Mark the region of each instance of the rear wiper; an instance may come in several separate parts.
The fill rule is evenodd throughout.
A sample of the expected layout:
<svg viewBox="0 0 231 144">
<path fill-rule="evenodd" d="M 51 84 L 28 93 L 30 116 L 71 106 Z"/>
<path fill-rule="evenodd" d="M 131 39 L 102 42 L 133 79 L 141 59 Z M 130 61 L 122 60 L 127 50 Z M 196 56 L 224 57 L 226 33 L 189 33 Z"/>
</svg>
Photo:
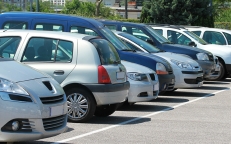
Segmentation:
<svg viewBox="0 0 231 144">
<path fill-rule="evenodd" d="M 128 49 L 124 49 L 120 51 L 129 51 L 136 52 L 136 50 Z"/>
</svg>

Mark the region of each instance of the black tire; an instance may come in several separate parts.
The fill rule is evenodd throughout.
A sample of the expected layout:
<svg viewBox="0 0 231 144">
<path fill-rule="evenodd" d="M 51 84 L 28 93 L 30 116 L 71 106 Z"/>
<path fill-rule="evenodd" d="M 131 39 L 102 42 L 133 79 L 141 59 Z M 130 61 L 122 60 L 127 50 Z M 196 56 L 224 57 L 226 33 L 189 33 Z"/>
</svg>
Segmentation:
<svg viewBox="0 0 231 144">
<path fill-rule="evenodd" d="M 96 103 L 94 99 L 92 94 L 90 92 L 83 88 L 74 88 L 67 90 L 66 93 L 68 104 L 69 107 L 70 105 L 70 103 L 74 105 L 72 108 L 74 108 L 79 111 L 77 112 L 79 113 L 72 111 L 70 114 L 69 111 L 71 109 L 68 109 L 68 121 L 82 123 L 80 122 L 85 122 L 91 118 L 94 114 L 96 107 Z M 76 104 L 78 102 L 73 103 L 73 102 L 71 103 L 70 97 L 71 97 L 75 96 L 76 93 L 79 99 L 82 95 L 82 98 L 80 102 L 84 102 L 82 106 L 88 105 L 87 109 L 83 108 L 81 108 L 80 103 Z M 77 113 L 78 116 L 78 113 L 82 115 L 75 117 L 74 117 Z M 84 112 L 86 113 L 82 113 L 81 109 L 86 111 Z M 75 112 L 75 115 L 74 114 Z"/>
<path fill-rule="evenodd" d="M 119 104 L 112 104 L 108 105 L 105 105 L 96 107 L 95 114 L 93 115 L 100 117 L 105 117 L 110 115 L 114 113 L 117 108 L 118 108 Z"/>
<path fill-rule="evenodd" d="M 219 62 L 220 68 L 219 76 L 215 78 L 207 78 L 207 80 L 212 81 L 219 81 L 223 79 L 225 78 L 223 77 L 227 78 L 225 76 L 226 72 L 224 63 L 223 62 Z"/>
</svg>

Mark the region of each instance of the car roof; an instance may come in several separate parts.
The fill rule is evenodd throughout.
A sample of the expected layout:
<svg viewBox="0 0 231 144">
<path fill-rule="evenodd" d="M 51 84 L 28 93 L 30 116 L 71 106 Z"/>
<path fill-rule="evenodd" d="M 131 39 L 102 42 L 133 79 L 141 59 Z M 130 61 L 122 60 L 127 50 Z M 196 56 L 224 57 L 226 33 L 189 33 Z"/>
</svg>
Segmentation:
<svg viewBox="0 0 231 144">
<path fill-rule="evenodd" d="M 4 29 L 0 30 L 0 33 L 25 33 L 40 34 L 50 34 L 51 36 L 54 35 L 62 35 L 64 37 L 65 35 L 65 39 L 67 37 L 75 37 L 77 39 L 84 39 L 85 37 L 89 37 L 89 35 L 76 33 L 64 32 L 50 31 L 46 31 L 32 30 L 28 30 L 14 29 L 2 30 Z M 93 38 L 95 37 L 96 39 L 96 36 L 90 36 Z"/>
<path fill-rule="evenodd" d="M 209 30 L 218 31 L 231 32 L 231 30 L 224 29 L 220 28 L 216 28 L 202 27 L 187 27 L 192 30 L 195 29 L 199 29 L 197 30 L 201 29 L 205 29 L 204 30 L 206 29 Z"/>
<path fill-rule="evenodd" d="M 146 24 L 142 23 L 136 23 L 128 22 L 124 22 L 113 20 L 97 19 L 96 20 L 104 22 L 113 23 L 120 23 L 133 26 L 148 26 Z"/>
<path fill-rule="evenodd" d="M 6 16 L 13 17 L 11 16 L 17 17 L 21 16 L 19 17 L 25 16 L 27 18 L 38 18 L 51 19 L 66 20 L 71 21 L 80 20 L 86 22 L 87 22 L 92 25 L 99 27 L 103 27 L 104 25 L 98 21 L 94 19 L 88 18 L 77 16 L 72 15 L 58 14 L 47 13 L 37 12 L 5 12 L 0 14 L 0 18 L 1 16 L 5 16 L 8 17 Z"/>
<path fill-rule="evenodd" d="M 185 27 L 181 25 L 177 25 L 165 24 L 148 24 L 149 26 L 154 27 L 166 28 L 179 29 L 177 30 L 186 29 Z"/>
</svg>

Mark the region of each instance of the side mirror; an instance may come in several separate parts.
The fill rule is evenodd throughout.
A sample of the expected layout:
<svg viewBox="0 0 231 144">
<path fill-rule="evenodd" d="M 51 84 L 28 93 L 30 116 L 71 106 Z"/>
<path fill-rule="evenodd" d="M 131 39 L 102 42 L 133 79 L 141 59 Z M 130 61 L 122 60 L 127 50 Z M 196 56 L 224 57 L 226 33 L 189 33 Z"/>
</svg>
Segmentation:
<svg viewBox="0 0 231 144">
<path fill-rule="evenodd" d="M 148 39 L 145 41 L 152 45 L 156 45 L 155 44 L 151 39 Z"/>
<path fill-rule="evenodd" d="M 195 42 L 191 41 L 191 43 L 190 41 L 188 45 L 194 47 L 196 47 L 197 46 Z"/>
</svg>

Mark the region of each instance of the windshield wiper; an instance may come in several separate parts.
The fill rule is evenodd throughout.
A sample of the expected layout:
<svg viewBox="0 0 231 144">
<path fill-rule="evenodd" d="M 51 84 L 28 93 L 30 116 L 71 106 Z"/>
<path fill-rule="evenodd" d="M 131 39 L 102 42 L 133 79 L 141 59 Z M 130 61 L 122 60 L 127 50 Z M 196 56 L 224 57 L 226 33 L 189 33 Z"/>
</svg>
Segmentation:
<svg viewBox="0 0 231 144">
<path fill-rule="evenodd" d="M 136 50 L 128 49 L 124 49 L 120 51 L 129 51 L 136 52 Z"/>
</svg>

